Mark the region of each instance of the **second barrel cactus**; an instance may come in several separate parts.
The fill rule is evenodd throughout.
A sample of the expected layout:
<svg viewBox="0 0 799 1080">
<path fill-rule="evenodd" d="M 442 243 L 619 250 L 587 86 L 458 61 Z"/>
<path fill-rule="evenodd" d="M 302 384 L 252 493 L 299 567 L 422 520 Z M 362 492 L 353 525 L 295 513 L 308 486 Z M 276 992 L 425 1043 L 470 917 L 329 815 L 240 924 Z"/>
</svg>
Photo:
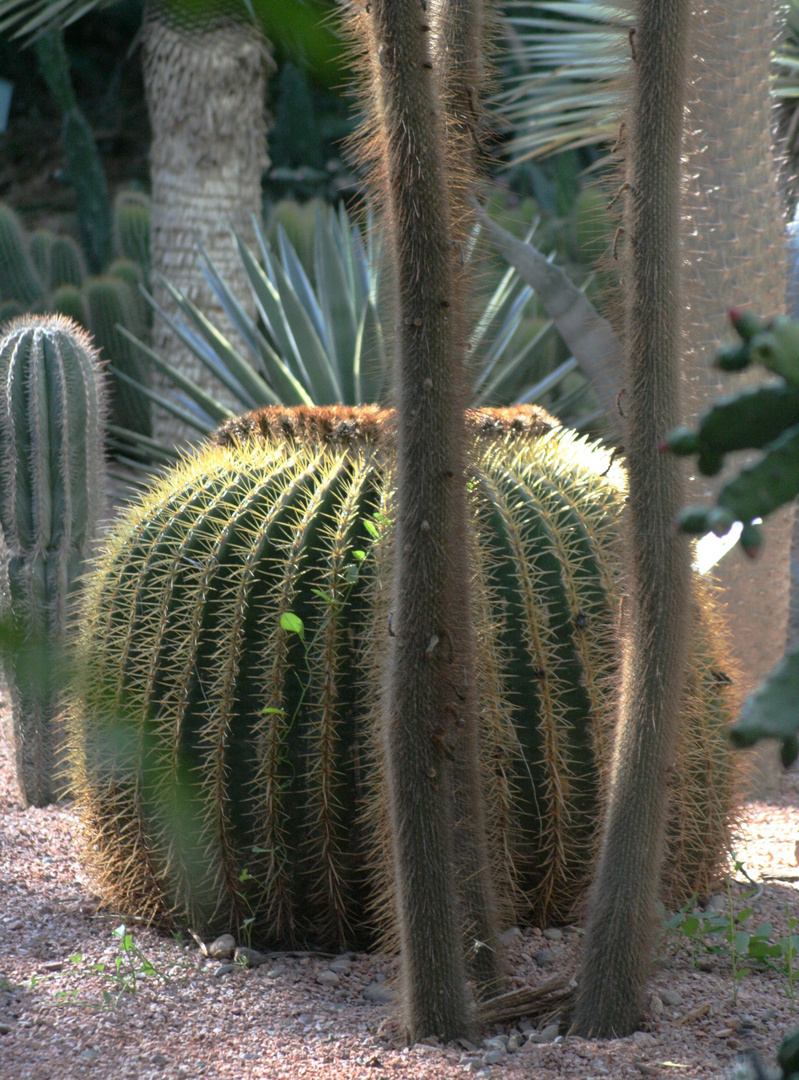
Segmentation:
<svg viewBox="0 0 799 1080">
<path fill-rule="evenodd" d="M 393 540 L 390 414 L 373 408 L 271 411 L 230 426 L 218 442 L 180 465 L 120 522 L 88 583 L 80 623 L 78 672 L 70 707 L 73 780 L 101 889 L 117 910 L 166 922 L 177 918 L 205 933 L 250 924 L 257 942 L 362 942 L 391 921 L 388 839 L 381 777 L 380 702 L 384 645 L 392 630 L 389 583 Z M 497 887 L 513 918 L 541 921 L 567 917 L 582 892 L 608 775 L 620 657 L 620 520 L 624 498 L 623 476 L 608 454 L 529 410 L 472 413 L 469 486 L 475 538 L 473 555 L 483 758 Z M 733 772 L 724 728 L 735 704 L 707 602 L 699 586 L 669 828 L 668 892 L 675 899 L 706 892 L 725 856 L 733 806 Z M 446 640 L 430 640 L 429 649 L 447 648 Z"/>
</svg>

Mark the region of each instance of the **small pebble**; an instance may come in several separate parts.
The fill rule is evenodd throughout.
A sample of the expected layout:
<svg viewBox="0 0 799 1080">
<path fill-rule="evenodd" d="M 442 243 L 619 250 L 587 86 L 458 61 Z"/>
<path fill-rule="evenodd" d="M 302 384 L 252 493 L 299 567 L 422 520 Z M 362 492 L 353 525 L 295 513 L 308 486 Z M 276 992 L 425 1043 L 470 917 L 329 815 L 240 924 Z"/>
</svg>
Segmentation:
<svg viewBox="0 0 799 1080">
<path fill-rule="evenodd" d="M 507 1048 L 508 1053 L 513 1053 L 518 1050 L 522 1042 L 522 1036 L 517 1030 L 511 1033 L 508 1039 Z"/>
<path fill-rule="evenodd" d="M 235 949 L 234 960 L 242 966 L 249 968 L 254 968 L 259 967 L 269 962 L 271 958 L 257 950 L 247 947 L 239 947 Z"/>
<path fill-rule="evenodd" d="M 486 1052 L 484 1056 L 484 1061 L 485 1065 L 491 1065 L 498 1064 L 504 1056 L 504 1051 L 499 1049 Z"/>
<path fill-rule="evenodd" d="M 535 954 L 534 959 L 535 963 L 543 967 L 549 966 L 554 963 L 555 956 L 552 950 L 544 949 Z"/>
<path fill-rule="evenodd" d="M 507 945 L 518 939 L 522 939 L 523 935 L 521 929 L 514 925 L 502 933 L 500 939 L 503 944 Z"/>
<path fill-rule="evenodd" d="M 222 977 L 236 970 L 236 964 L 232 963 L 222 963 L 215 969 L 213 973 L 215 977 Z"/>
<path fill-rule="evenodd" d="M 395 994 L 392 988 L 377 982 L 373 982 L 363 990 L 362 995 L 364 999 L 375 1004 L 388 1004 L 394 1001 Z"/>
<path fill-rule="evenodd" d="M 338 957 L 330 963 L 329 967 L 330 971 L 339 974 L 349 974 L 352 967 L 351 961 L 347 955 Z"/>
<path fill-rule="evenodd" d="M 548 928 L 543 931 L 543 935 L 547 940 L 554 941 L 559 941 L 563 939 L 563 934 L 561 930 L 557 928 Z"/>
<path fill-rule="evenodd" d="M 540 1043 L 547 1043 L 552 1042 L 559 1036 L 559 1025 L 556 1023 L 551 1023 L 539 1032 L 533 1032 L 529 1038 L 529 1042 Z"/>
<path fill-rule="evenodd" d="M 650 1033 L 639 1031 L 635 1031 L 632 1036 L 633 1041 L 636 1045 L 644 1047 L 650 1047 L 656 1045 L 656 1040 Z"/>
<path fill-rule="evenodd" d="M 663 1005 L 670 1007 L 676 1007 L 683 1004 L 683 998 L 678 992 L 667 989 L 665 989 L 660 992 L 660 997 Z"/>
<path fill-rule="evenodd" d="M 224 934 L 213 941 L 207 948 L 207 954 L 210 959 L 228 959 L 233 956 L 236 945 L 235 940 L 231 934 Z"/>
<path fill-rule="evenodd" d="M 11 1026 L 6 1023 L 0 1022 L 0 1035 L 9 1034 L 11 1030 Z"/>
<path fill-rule="evenodd" d="M 332 986 L 336 987 L 340 985 L 340 979 L 338 974 L 332 970 L 326 969 L 317 974 L 316 978 L 316 982 L 322 985 Z"/>
<path fill-rule="evenodd" d="M 277 979 L 285 973 L 287 969 L 285 965 L 278 964 L 274 967 L 267 970 L 266 973 L 266 977 L 272 979 Z"/>
</svg>

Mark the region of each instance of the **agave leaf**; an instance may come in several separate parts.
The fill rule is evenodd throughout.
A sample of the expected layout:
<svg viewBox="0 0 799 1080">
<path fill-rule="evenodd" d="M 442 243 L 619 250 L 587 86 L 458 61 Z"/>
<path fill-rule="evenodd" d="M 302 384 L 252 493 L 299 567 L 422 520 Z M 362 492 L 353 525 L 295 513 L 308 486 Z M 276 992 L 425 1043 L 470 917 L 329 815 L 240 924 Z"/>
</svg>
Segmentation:
<svg viewBox="0 0 799 1080">
<path fill-rule="evenodd" d="M 253 408 L 260 403 L 259 389 L 263 387 L 264 392 L 270 393 L 269 389 L 253 368 L 241 359 L 229 343 L 210 321 L 185 297 L 167 281 L 161 277 L 162 282 L 178 308 L 196 327 L 196 331 L 164 311 L 149 294 L 145 295 L 152 307 L 166 322 L 200 361 L 213 370 L 213 356 L 224 359 L 224 371 L 223 384 L 248 408 Z"/>
<path fill-rule="evenodd" d="M 518 404 L 528 404 L 538 401 L 554 388 L 569 374 L 577 368 L 577 362 L 572 356 L 560 365 L 531 388 L 524 392 L 518 399 Z M 593 420 L 602 415 L 602 411 L 600 410 L 587 419 Z"/>
<path fill-rule="evenodd" d="M 513 386 L 518 378 L 518 373 L 523 363 L 553 328 L 554 324 L 550 319 L 534 337 L 529 340 L 512 358 L 501 365 L 491 381 L 487 381 L 476 393 L 475 399 L 478 405 L 486 404 L 500 400 L 511 400 Z M 558 376 L 552 380 L 552 376 L 547 376 L 521 397 L 516 397 L 516 402 L 522 404 L 539 400 L 576 366 L 576 362 L 572 359 L 556 369 Z M 572 365 L 566 371 L 566 364 Z"/>
<path fill-rule="evenodd" d="M 303 365 L 309 376 L 309 392 L 318 404 L 330 404 L 345 400 L 338 376 L 334 357 L 329 356 L 317 333 L 309 316 L 290 284 L 283 267 L 274 259 L 272 267 L 283 314 L 284 324 L 290 335 L 292 353 L 297 363 Z M 324 300 L 321 307 L 325 311 Z"/>
<path fill-rule="evenodd" d="M 106 429 L 108 433 L 110 445 L 114 448 L 130 448 L 135 442 L 135 448 L 144 452 L 150 461 L 170 466 L 176 463 L 179 459 L 180 455 L 177 450 L 165 447 L 156 440 L 149 437 L 109 423 Z M 137 468 L 141 468 L 141 462 L 132 462 Z"/>
<path fill-rule="evenodd" d="M 281 224 L 279 222 L 277 231 L 280 256 L 288 278 L 291 285 L 313 322 L 319 337 L 326 342 L 326 327 L 324 315 L 305 270 L 293 247 L 289 241 Z"/>
<path fill-rule="evenodd" d="M 611 426 L 618 431 L 616 403 L 622 384 L 622 354 L 621 345 L 610 324 L 598 314 L 585 295 L 568 278 L 564 271 L 549 261 L 530 245 L 518 240 L 492 220 L 478 205 L 478 215 L 502 255 L 534 289 L 539 299 L 586 376 Z"/>
<path fill-rule="evenodd" d="M 161 357 L 122 326 L 118 325 L 117 330 L 142 352 L 149 363 L 172 381 L 197 403 L 213 423 L 219 424 L 232 415 L 228 409 L 223 406 L 178 369 L 164 361 Z M 211 370 L 216 374 L 218 369 L 215 365 Z"/>
<path fill-rule="evenodd" d="M 177 404 L 175 398 L 171 399 L 159 394 L 117 368 L 112 364 L 108 364 L 109 368 L 119 380 L 135 388 L 141 393 L 176 417 L 183 423 L 193 428 L 202 434 L 206 434 L 215 424 L 209 416 L 204 420 L 188 409 L 182 408 Z"/>
<path fill-rule="evenodd" d="M 329 343 L 330 354 L 345 385 L 341 389 L 347 393 L 347 399 L 351 399 L 354 389 L 351 378 L 351 358 L 354 352 L 358 329 L 357 315 L 353 307 L 355 286 L 354 275 L 348 275 L 340 254 L 341 247 L 334 243 L 332 228 L 316 227 L 314 234 L 314 269 L 320 301 L 327 325 L 330 329 Z M 350 366 L 350 378 L 346 380 L 346 367 Z M 335 217 L 331 214 L 328 219 L 333 222 Z"/>
</svg>

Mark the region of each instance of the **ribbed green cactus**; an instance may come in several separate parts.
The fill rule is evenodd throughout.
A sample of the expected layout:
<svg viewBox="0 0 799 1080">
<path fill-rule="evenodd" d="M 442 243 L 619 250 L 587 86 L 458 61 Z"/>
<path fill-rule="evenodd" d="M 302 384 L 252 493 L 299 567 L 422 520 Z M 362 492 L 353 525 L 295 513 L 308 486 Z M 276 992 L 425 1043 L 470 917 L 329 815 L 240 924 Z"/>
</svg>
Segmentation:
<svg viewBox="0 0 799 1080">
<path fill-rule="evenodd" d="M 27 306 L 35 304 L 42 300 L 44 293 L 43 285 L 38 276 L 29 252 L 27 236 L 18 216 L 9 206 L 0 203 L 0 297 L 4 300 L 16 300 Z"/>
<path fill-rule="evenodd" d="M 78 287 L 73 285 L 61 285 L 51 296 L 50 305 L 55 313 L 66 316 L 85 328 L 88 323 L 88 317 L 82 293 Z"/>
<path fill-rule="evenodd" d="M 55 235 L 47 229 L 38 229 L 31 234 L 29 244 L 29 254 L 39 279 L 43 282 L 49 281 L 50 254 Z"/>
<path fill-rule="evenodd" d="M 393 477 L 385 447 L 393 417 L 376 409 L 321 409 L 319 424 L 275 408 L 263 422 L 249 421 L 177 468 L 121 520 L 89 577 L 79 620 L 78 671 L 69 706 L 73 785 L 86 827 L 87 848 L 105 898 L 123 913 L 188 923 L 205 933 L 225 929 L 253 916 L 257 942 L 355 942 L 390 930 L 392 877 L 379 721 L 386 639 L 392 634 L 391 589 Z M 482 754 L 496 886 L 509 915 L 538 922 L 566 917 L 583 891 L 608 773 L 619 666 L 619 536 L 624 480 L 605 452 L 562 429 L 547 431 L 538 414 L 483 411 L 470 417 L 469 496 L 475 534 L 474 599 Z M 674 900 L 707 891 L 724 858 L 734 806 L 732 758 L 723 731 L 735 705 L 705 597 L 697 586 L 690 685 L 685 694 L 669 830 L 668 891 Z M 430 640 L 429 649 L 447 648 L 447 640 Z"/>
<path fill-rule="evenodd" d="M 152 428 L 149 401 L 139 390 L 123 380 L 126 375 L 140 383 L 148 384 L 148 371 L 140 359 L 140 355 L 127 338 L 119 332 L 117 326 L 137 326 L 139 318 L 136 301 L 128 284 L 119 277 L 105 276 L 88 279 L 82 291 L 88 318 L 88 328 L 103 359 L 111 363 L 124 378 L 114 378 L 111 395 L 110 412 L 113 423 L 148 436 L 152 434 Z"/>
<path fill-rule="evenodd" d="M 50 249 L 48 275 L 47 282 L 49 290 L 54 291 L 64 285 L 81 286 L 87 276 L 87 272 L 83 257 L 79 246 L 70 236 L 54 236 Z"/>
<path fill-rule="evenodd" d="M 150 264 L 150 228 L 151 206 L 149 198 L 143 193 L 127 190 L 118 193 L 114 201 L 113 222 L 114 249 L 115 257 L 132 260 L 141 266 L 146 281 L 149 274 Z"/>
<path fill-rule="evenodd" d="M 102 449 L 103 389 L 97 356 L 85 332 L 62 316 L 24 317 L 8 327 L 0 341 L 0 519 L 3 537 L 3 556 L 16 646 L 6 665 L 11 691 L 19 783 L 26 802 L 44 806 L 58 795 L 55 767 L 60 738 L 55 721 L 59 685 L 54 669 L 70 609 L 74 587 L 94 538 L 102 497 L 103 459 Z"/>
</svg>

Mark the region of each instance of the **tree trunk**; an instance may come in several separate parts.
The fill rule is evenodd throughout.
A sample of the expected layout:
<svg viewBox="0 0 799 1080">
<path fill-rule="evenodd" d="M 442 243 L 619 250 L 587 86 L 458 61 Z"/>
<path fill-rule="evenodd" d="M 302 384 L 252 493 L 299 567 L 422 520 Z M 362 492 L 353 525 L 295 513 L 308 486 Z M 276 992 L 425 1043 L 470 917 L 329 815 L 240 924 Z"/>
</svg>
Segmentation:
<svg viewBox="0 0 799 1080">
<path fill-rule="evenodd" d="M 731 306 L 742 306 L 764 316 L 783 310 L 786 290 L 786 250 L 785 221 L 778 190 L 778 169 L 772 142 L 772 103 L 769 92 L 770 54 L 775 35 L 774 6 L 769 0 L 712 0 L 697 6 L 693 19 L 686 153 L 686 259 L 684 294 L 687 300 L 685 357 L 686 423 L 692 423 L 700 410 L 746 381 L 763 381 L 762 368 L 734 380 L 711 367 L 718 345 L 732 339 L 727 313 Z M 764 523 L 766 541 L 755 563 L 736 548 L 718 565 L 716 576 L 723 588 L 742 697 L 753 689 L 782 657 L 786 644 L 789 590 L 792 507 L 785 507 Z M 777 748 L 771 743 L 752 752 L 755 768 L 750 775 L 753 793 L 762 797 L 775 789 L 779 774 Z M 703 504 L 741 464 L 740 456 L 732 467 L 711 481 L 699 475 L 689 478 L 689 503 Z"/>
<path fill-rule="evenodd" d="M 176 307 L 156 275 L 160 274 L 199 307 L 224 333 L 229 325 L 197 265 L 197 239 L 251 316 L 256 314 L 245 275 L 230 235 L 231 225 L 246 235 L 251 231 L 251 216 L 261 216 L 261 178 L 267 164 L 265 115 L 266 77 L 271 60 L 255 26 L 235 19 L 178 24 L 156 0 L 151 0 L 145 12 L 143 58 L 145 88 L 152 131 L 151 158 L 152 203 L 151 254 L 154 299 L 170 314 Z M 159 317 L 153 331 L 154 350 L 228 406 L 236 403 Z M 155 438 L 174 442 L 194 433 L 159 408 L 154 415 Z M 154 372 L 154 389 L 160 393 L 169 389 L 168 380 Z"/>
</svg>

